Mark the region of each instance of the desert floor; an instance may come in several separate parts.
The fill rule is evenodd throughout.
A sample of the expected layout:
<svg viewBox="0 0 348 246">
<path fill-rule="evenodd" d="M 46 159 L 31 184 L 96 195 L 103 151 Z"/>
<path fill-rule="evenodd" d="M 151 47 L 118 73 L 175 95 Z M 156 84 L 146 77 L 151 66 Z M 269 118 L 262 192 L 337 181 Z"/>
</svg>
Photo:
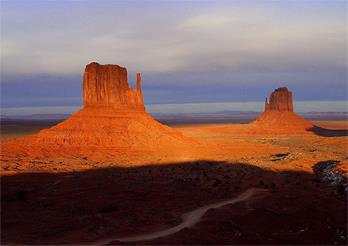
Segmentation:
<svg viewBox="0 0 348 246">
<path fill-rule="evenodd" d="M 235 146 L 230 153 L 225 151 L 221 155 L 208 159 L 204 156 L 199 160 L 148 162 L 144 165 L 120 165 L 116 162 L 101 163 L 88 159 L 25 160 L 27 167 L 33 167 L 34 172 L 21 171 L 21 159 L 15 160 L 2 158 L 1 195 L 2 213 L 1 217 L 2 235 L 2 243 L 38 244 L 54 244 L 67 243 L 74 244 L 89 243 L 93 244 L 110 238 L 110 244 L 133 244 L 116 241 L 112 239 L 122 237 L 154 232 L 180 224 L 181 215 L 198 207 L 232 198 L 251 187 L 263 188 L 268 190 L 267 196 L 253 197 L 246 201 L 229 205 L 216 209 L 210 209 L 194 227 L 186 228 L 175 234 L 148 241 L 133 242 L 137 244 L 322 244 L 347 244 L 347 183 L 346 179 L 348 155 L 347 150 L 347 121 L 317 121 L 313 124 L 332 130 L 322 135 L 294 136 L 286 136 L 238 135 L 238 129 L 243 128 L 243 124 L 182 124 L 174 127 L 181 132 L 196 139 L 212 141 L 223 146 Z M 50 125 L 23 126 L 3 129 L 2 141 L 34 133 Z M 79 170 L 66 168 L 72 163 L 76 167 L 84 167 Z"/>
</svg>

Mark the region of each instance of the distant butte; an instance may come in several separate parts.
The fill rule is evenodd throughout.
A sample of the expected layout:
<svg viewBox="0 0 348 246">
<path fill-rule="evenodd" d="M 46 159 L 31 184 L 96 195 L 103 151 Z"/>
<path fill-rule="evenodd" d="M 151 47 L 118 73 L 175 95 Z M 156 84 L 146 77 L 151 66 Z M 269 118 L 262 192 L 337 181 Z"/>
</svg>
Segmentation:
<svg viewBox="0 0 348 246">
<path fill-rule="evenodd" d="M 251 123 L 249 129 L 252 133 L 284 135 L 301 134 L 312 134 L 308 131 L 314 127 L 311 123 L 310 123 L 299 116 L 293 112 L 293 97 L 292 92 L 285 87 L 280 88 L 276 89 L 270 94 L 269 100 L 265 99 L 265 109 L 263 113 L 257 117 L 255 121 Z"/>
<path fill-rule="evenodd" d="M 278 111 L 293 112 L 293 103 L 292 92 L 290 92 L 286 87 L 282 87 L 273 91 L 270 96 L 269 103 L 266 97 L 265 106 L 265 112 L 270 111 Z"/>
</svg>

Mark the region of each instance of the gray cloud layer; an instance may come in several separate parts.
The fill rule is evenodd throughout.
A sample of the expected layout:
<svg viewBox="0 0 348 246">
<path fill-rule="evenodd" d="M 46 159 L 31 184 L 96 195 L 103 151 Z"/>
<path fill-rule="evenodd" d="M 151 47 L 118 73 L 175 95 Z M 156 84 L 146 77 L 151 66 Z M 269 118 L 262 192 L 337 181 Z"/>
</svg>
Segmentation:
<svg viewBox="0 0 348 246">
<path fill-rule="evenodd" d="M 276 86 L 286 84 L 295 89 L 304 90 L 302 99 L 311 99 L 311 90 L 318 94 L 318 99 L 325 98 L 321 92 L 328 94 L 327 98 L 346 99 L 347 63 L 347 18 L 345 2 L 238 2 L 179 2 L 135 2 L 103 1 L 29 2 L 2 2 L 2 13 L 1 62 L 3 83 L 19 83 L 24 80 L 34 84 L 35 77 L 47 76 L 65 79 L 65 84 L 69 83 L 71 77 L 79 78 L 86 63 L 93 61 L 104 63 L 116 63 L 128 67 L 131 72 L 139 71 L 143 73 L 145 90 L 150 98 L 154 95 L 162 96 L 164 101 L 172 102 L 177 99 L 187 101 L 204 101 L 206 97 L 210 101 L 232 100 L 225 91 L 230 90 L 231 95 L 238 99 L 243 90 L 258 91 L 259 95 L 267 95 L 270 89 Z M 8 95 L 17 95 L 11 92 L 13 86 L 5 85 Z M 216 91 L 217 95 L 213 96 L 208 91 Z M 170 88 L 170 92 L 159 93 Z M 187 93 L 183 99 L 180 93 Z M 47 79 L 48 83 L 57 79 Z M 202 94 L 195 96 L 196 90 Z M 232 90 L 242 90 L 237 93 Z M 73 83 L 79 84 L 79 80 Z"/>
<path fill-rule="evenodd" d="M 346 68 L 347 24 L 337 14 L 341 14 L 337 8 L 330 9 L 329 3 L 327 9 L 320 8 L 314 4 L 302 10 L 300 4 L 292 10 L 286 5 L 253 6 L 236 4 L 232 5 L 201 7 L 197 4 L 186 10 L 183 3 L 170 7 L 155 3 L 146 5 L 138 4 L 123 5 L 116 2 L 98 4 L 87 2 L 83 5 L 72 2 L 61 4 L 40 1 L 40 5 L 36 8 L 19 4 L 5 3 L 3 7 L 2 56 L 4 74 L 33 73 L 64 74 L 75 74 L 80 72 L 87 61 L 97 60 L 103 63 L 121 63 L 133 70 L 156 73 L 191 71 L 264 71 L 268 72 L 311 71 Z"/>
</svg>

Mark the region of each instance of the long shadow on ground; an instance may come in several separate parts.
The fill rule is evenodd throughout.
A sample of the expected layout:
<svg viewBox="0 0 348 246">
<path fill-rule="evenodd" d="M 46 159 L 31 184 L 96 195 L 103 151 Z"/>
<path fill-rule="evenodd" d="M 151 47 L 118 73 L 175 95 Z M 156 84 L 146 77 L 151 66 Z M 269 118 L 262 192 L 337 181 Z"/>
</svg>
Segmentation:
<svg viewBox="0 0 348 246">
<path fill-rule="evenodd" d="M 243 163 L 235 163 L 205 161 L 127 168 L 111 168 L 69 173 L 30 173 L 1 177 L 1 213 L 2 243 L 39 244 L 80 244 L 97 241 L 101 239 L 152 232 L 179 224 L 181 214 L 210 203 L 232 198 L 249 187 L 257 187 L 269 189 L 271 194 L 266 197 L 209 211 L 197 225 L 192 228 L 187 228 L 173 235 L 147 242 L 137 242 L 141 244 L 315 244 L 346 244 L 346 195 L 345 190 L 328 187 L 319 177 L 303 172 L 275 172 Z"/>
<path fill-rule="evenodd" d="M 328 137 L 341 137 L 348 136 L 348 130 L 346 129 L 339 130 L 327 129 L 316 126 L 313 127 L 306 130 L 314 133 L 319 136 Z"/>
</svg>

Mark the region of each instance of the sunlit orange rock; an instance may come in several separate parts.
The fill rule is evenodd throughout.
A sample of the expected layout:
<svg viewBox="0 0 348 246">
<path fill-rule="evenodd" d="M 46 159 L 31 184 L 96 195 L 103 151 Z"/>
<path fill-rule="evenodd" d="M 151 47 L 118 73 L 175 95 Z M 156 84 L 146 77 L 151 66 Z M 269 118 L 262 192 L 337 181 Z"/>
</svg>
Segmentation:
<svg viewBox="0 0 348 246">
<path fill-rule="evenodd" d="M 177 162 L 192 160 L 225 160 L 227 155 L 240 156 L 261 154 L 265 152 L 269 153 L 278 151 L 277 148 L 255 143 L 236 143 L 219 141 L 215 142 L 202 139 L 195 139 L 185 136 L 181 132 L 160 123 L 151 117 L 146 111 L 143 101 L 143 97 L 141 89 L 141 74 L 136 74 L 136 90 L 132 89 L 127 80 L 127 69 L 116 65 L 101 65 L 97 63 L 91 63 L 86 66 L 83 78 L 83 97 L 84 107 L 66 120 L 50 128 L 41 131 L 35 135 L 18 139 L 1 144 L 0 160 L 3 159 L 10 163 L 6 170 L 24 171 L 61 170 L 78 170 L 99 167 L 156 164 L 160 163 Z M 60 165 L 53 166 L 58 160 Z"/>
<path fill-rule="evenodd" d="M 252 133 L 259 134 L 274 134 L 278 135 L 299 134 L 312 134 L 310 131 L 314 126 L 309 122 L 305 120 L 293 112 L 293 101 L 292 92 L 285 87 L 281 87 L 273 91 L 270 96 L 268 101 L 266 97 L 265 106 L 265 110 L 262 114 L 257 117 L 255 121 L 250 124 L 248 131 Z"/>
<path fill-rule="evenodd" d="M 145 110 L 141 90 L 141 78 L 139 73 L 137 74 L 136 89 L 135 91 L 128 85 L 127 72 L 126 68 L 115 65 L 103 65 L 93 62 L 86 66 L 83 78 L 83 99 L 85 107 L 90 107 L 111 106 L 115 108 L 132 108 L 141 110 Z"/>
<path fill-rule="evenodd" d="M 197 141 L 183 135 L 179 132 L 154 120 L 145 110 L 141 88 L 141 76 L 139 72 L 136 77 L 136 89 L 134 90 L 129 86 L 127 76 L 127 69 L 116 65 L 103 65 L 93 62 L 86 66 L 83 78 L 83 95 L 84 107 L 79 111 L 66 120 L 48 129 L 42 130 L 38 134 L 4 144 L 2 149 L 9 154 L 52 157 L 73 156 L 93 156 L 102 157 L 123 156 L 127 159 L 132 159 L 132 155 L 149 153 L 155 151 L 159 153 L 178 152 L 183 156 L 193 153 L 192 149 Z"/>
</svg>

